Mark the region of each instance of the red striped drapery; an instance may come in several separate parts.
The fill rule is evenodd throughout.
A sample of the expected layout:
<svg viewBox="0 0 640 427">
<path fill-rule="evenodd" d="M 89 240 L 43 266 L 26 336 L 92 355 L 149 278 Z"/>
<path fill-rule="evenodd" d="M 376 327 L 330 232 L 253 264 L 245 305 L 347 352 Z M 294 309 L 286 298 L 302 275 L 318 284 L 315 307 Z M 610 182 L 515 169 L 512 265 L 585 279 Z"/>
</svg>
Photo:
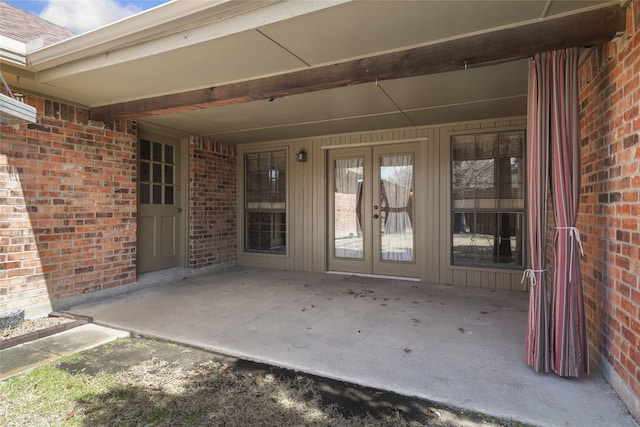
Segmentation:
<svg viewBox="0 0 640 427">
<path fill-rule="evenodd" d="M 579 257 L 582 249 L 578 230 L 575 228 L 579 202 L 581 184 L 578 97 L 578 49 L 574 48 L 553 52 L 553 79 L 555 87 L 551 110 L 552 124 L 551 149 L 551 191 L 555 225 L 554 250 L 553 310 L 551 334 L 551 368 L 556 374 L 566 377 L 581 377 L 589 372 L 589 365 Z"/>
<path fill-rule="evenodd" d="M 530 60 L 529 67 L 527 149 L 528 190 L 527 195 L 528 207 L 527 218 L 530 237 L 529 248 L 531 267 L 526 273 L 530 279 L 529 308 L 525 346 L 527 363 L 537 371 L 549 372 L 550 367 L 549 338 L 549 307 L 546 276 L 546 258 L 545 249 L 546 245 L 548 177 L 548 159 L 550 127 L 549 114 L 550 109 L 549 104 L 551 85 L 550 63 L 545 56 L 537 55 Z"/>
<path fill-rule="evenodd" d="M 531 268 L 525 272 L 531 279 L 530 303 L 526 342 L 526 361 L 537 371 L 553 370 L 556 374 L 566 377 L 581 377 L 589 371 L 583 300 L 579 260 L 581 245 L 578 231 L 575 227 L 580 193 L 580 155 L 577 72 L 578 50 L 574 48 L 538 54 L 531 60 L 530 71 L 528 137 L 529 148 L 528 152 L 529 192 L 528 197 Z M 555 225 L 553 271 L 550 308 L 548 302 L 545 269 L 547 191 L 548 177 L 550 173 L 551 194 Z"/>
</svg>

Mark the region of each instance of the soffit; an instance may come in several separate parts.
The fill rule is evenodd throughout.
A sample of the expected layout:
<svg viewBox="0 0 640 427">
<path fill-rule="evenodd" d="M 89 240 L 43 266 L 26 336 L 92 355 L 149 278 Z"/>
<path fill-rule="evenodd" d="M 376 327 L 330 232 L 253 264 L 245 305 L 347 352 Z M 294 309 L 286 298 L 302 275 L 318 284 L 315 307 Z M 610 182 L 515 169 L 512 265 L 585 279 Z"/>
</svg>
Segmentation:
<svg viewBox="0 0 640 427">
<path fill-rule="evenodd" d="M 330 2 L 326 8 L 319 7 L 308 13 L 292 13 L 280 21 L 264 7 L 218 22 L 212 22 L 200 14 L 197 22 L 206 24 L 191 28 L 169 31 L 161 38 L 148 38 L 100 53 L 51 67 L 37 73 L 36 82 L 22 82 L 23 87 L 47 93 L 91 107 L 217 86 L 260 78 L 423 46 L 501 28 L 509 28 L 591 8 L 620 3 L 615 1 L 376 1 Z M 270 101 L 260 101 L 147 117 L 139 121 L 193 135 L 205 135 L 229 143 L 305 137 L 317 135 L 520 115 L 526 114 L 526 60 L 473 69 L 392 80 L 290 96 Z M 268 7 L 293 8 L 297 1 L 282 1 Z M 246 30 L 234 32 L 236 25 L 245 25 Z M 221 32 L 220 25 L 226 25 L 228 29 Z"/>
</svg>

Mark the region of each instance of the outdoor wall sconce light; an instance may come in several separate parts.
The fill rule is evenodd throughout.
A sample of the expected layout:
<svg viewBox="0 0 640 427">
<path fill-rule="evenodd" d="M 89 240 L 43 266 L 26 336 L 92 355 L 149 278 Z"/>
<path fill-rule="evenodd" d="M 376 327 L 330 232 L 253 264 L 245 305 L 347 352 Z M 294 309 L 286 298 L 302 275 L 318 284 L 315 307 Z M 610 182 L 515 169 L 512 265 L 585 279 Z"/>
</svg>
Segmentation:
<svg viewBox="0 0 640 427">
<path fill-rule="evenodd" d="M 17 92 L 13 92 L 13 96 L 18 102 L 25 103 L 26 97 L 23 93 Z"/>
<path fill-rule="evenodd" d="M 306 162 L 307 158 L 307 155 L 305 151 L 303 149 L 296 154 L 296 161 L 299 162 Z"/>
</svg>

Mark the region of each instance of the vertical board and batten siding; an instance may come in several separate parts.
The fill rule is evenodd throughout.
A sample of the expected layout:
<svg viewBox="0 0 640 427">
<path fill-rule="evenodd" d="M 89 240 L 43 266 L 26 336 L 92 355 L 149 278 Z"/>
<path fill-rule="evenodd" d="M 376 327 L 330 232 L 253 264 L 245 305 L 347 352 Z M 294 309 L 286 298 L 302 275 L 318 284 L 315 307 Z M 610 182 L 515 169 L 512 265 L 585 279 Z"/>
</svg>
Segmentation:
<svg viewBox="0 0 640 427">
<path fill-rule="evenodd" d="M 420 266 L 420 277 L 423 282 L 449 284 L 501 289 L 526 290 L 528 283 L 520 284 L 522 271 L 455 267 L 450 265 L 450 140 L 452 135 L 524 128 L 526 124 L 524 117 L 494 121 L 484 121 L 341 135 L 284 141 L 244 144 L 238 145 L 238 224 L 243 224 L 244 153 L 280 149 L 287 149 L 288 179 L 287 208 L 288 231 L 286 255 L 275 255 L 244 252 L 243 232 L 238 233 L 238 265 L 300 271 L 325 272 L 327 268 L 327 160 L 329 150 L 351 147 L 390 144 L 406 141 L 416 141 L 420 146 L 416 163 L 416 214 L 421 216 L 416 219 L 416 243 Z M 295 157 L 300 150 L 307 152 L 307 161 L 303 163 L 296 162 Z"/>
</svg>

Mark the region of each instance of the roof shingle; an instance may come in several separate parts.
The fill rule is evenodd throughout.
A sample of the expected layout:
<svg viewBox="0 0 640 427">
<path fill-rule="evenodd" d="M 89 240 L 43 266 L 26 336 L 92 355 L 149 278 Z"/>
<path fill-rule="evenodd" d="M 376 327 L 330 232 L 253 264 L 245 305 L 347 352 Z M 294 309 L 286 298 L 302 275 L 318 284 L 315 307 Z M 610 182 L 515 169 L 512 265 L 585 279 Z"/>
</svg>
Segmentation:
<svg viewBox="0 0 640 427">
<path fill-rule="evenodd" d="M 76 34 L 62 27 L 13 6 L 3 1 L 0 1 L 0 34 L 11 39 L 24 43 L 40 38 L 44 40 L 44 45 L 49 45 L 75 36 Z"/>
</svg>

